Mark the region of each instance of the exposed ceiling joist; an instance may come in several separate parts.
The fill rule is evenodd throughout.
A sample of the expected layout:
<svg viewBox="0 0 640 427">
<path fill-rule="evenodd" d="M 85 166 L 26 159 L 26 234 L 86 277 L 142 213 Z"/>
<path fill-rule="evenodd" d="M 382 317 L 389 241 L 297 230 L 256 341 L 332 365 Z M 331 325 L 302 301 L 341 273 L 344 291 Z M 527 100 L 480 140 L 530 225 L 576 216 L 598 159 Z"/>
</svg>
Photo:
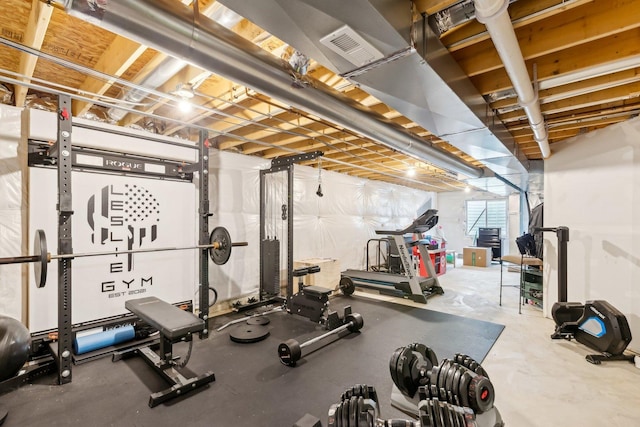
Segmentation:
<svg viewBox="0 0 640 427">
<path fill-rule="evenodd" d="M 455 4 L 460 2 L 462 0 L 414 0 L 415 8 L 420 12 L 424 12 L 430 15 L 434 14 Z"/>
<path fill-rule="evenodd" d="M 570 13 L 557 14 L 549 19 L 529 24 L 516 29 L 516 33 L 523 56 L 526 60 L 535 62 L 536 58 L 575 47 L 629 30 L 639 27 L 640 23 L 634 15 L 638 13 L 638 4 L 632 0 L 621 1 L 601 2 L 596 4 L 573 8 Z M 486 40 L 455 52 L 454 56 L 466 72 L 471 77 L 498 69 L 503 67 L 502 62 L 493 46 L 492 40 Z"/>
<path fill-rule="evenodd" d="M 537 22 L 567 11 L 584 4 L 592 3 L 595 0 L 519 0 L 509 5 L 509 13 L 515 29 Z M 489 36 L 484 25 L 475 20 L 471 20 L 442 35 L 441 40 L 448 48 L 451 53 L 466 47 L 489 39 Z"/>
<path fill-rule="evenodd" d="M 288 154 L 322 150 L 325 154 L 324 169 L 435 191 L 447 191 L 461 186 L 450 173 L 383 146 L 342 125 L 337 125 L 279 100 L 246 88 L 242 83 L 188 65 L 170 75 L 144 100 L 122 104 L 153 116 L 129 113 L 119 120 L 121 125 L 143 124 L 156 126 L 159 132 L 194 137 L 195 133 L 185 131 L 186 127 L 207 128 L 219 148 L 270 159 Z M 531 77 L 535 63 L 542 111 L 552 143 L 628 119 L 640 113 L 640 15 L 640 0 L 518 0 L 509 4 L 508 10 Z M 117 97 L 130 87 L 123 80 L 139 86 L 168 56 L 124 39 L 124 33 L 114 34 L 54 9 L 39 0 L 4 0 L 0 5 L 0 23 L 3 37 L 92 69 L 105 71 L 107 75 L 100 78 L 77 69 L 69 69 L 56 60 L 44 60 L 20 50 L 12 50 L 0 44 L 0 68 L 16 78 L 50 80 L 104 101 L 106 97 Z M 530 160 L 541 158 L 523 110 L 518 105 L 509 81 L 485 27 L 470 16 L 468 21 L 456 25 L 441 36 L 440 40 L 479 92 L 491 99 L 489 107 L 510 133 L 516 150 Z M 366 86 L 342 77 L 311 57 L 307 76 L 349 97 L 350 101 L 366 107 L 420 139 L 421 143 L 437 146 L 475 166 L 484 163 L 432 134 L 434 129 L 406 116 L 365 91 Z M 295 49 L 250 20 L 240 19 L 232 30 L 272 55 L 281 56 L 283 66 Z M 432 15 L 458 4 L 460 0 L 414 0 L 415 11 Z M 180 84 L 195 87 L 192 113 L 179 112 L 176 88 Z M 334 16 L 335 22 L 351 20 L 358 28 L 363 10 L 346 10 L 344 16 Z M 199 0 L 199 11 L 224 11 L 219 1 Z M 16 85 L 15 98 L 19 105 L 26 98 L 27 86 Z M 87 111 L 92 104 L 86 101 L 74 102 L 75 114 Z M 270 17 L 288 26 L 287 13 L 275 13 Z M 306 4 L 311 0 L 281 0 L 282 4 Z M 409 180 L 404 173 L 413 168 L 417 175 Z M 362 22 L 361 34 L 367 37 L 366 24 Z M 318 167 L 318 162 L 309 162 L 309 166 Z M 179 0 L 189 6 L 192 0 Z M 236 0 L 223 0 L 228 5 Z M 377 8 L 384 15 L 384 7 Z"/>
<path fill-rule="evenodd" d="M 28 24 L 24 37 L 24 43 L 25 45 L 39 50 L 42 46 L 51 18 L 53 11 L 53 7 L 44 3 L 39 0 L 32 0 L 31 11 L 29 15 Z M 18 69 L 18 73 L 24 76 L 21 81 L 28 81 L 33 75 L 38 58 L 23 51 L 20 55 L 20 61 Z M 20 107 L 24 105 L 25 99 L 28 91 L 26 87 L 16 85 L 14 91 L 15 105 Z"/>
<path fill-rule="evenodd" d="M 104 52 L 95 64 L 94 69 L 101 72 L 118 77 L 122 76 L 129 68 L 145 51 L 147 47 L 120 36 L 116 36 L 114 40 Z M 99 80 L 88 76 L 78 89 L 79 92 L 83 93 L 103 95 L 110 88 L 113 82 Z M 74 100 L 72 103 L 72 111 L 75 116 L 81 116 L 90 109 L 91 105 L 90 103 Z"/>
</svg>

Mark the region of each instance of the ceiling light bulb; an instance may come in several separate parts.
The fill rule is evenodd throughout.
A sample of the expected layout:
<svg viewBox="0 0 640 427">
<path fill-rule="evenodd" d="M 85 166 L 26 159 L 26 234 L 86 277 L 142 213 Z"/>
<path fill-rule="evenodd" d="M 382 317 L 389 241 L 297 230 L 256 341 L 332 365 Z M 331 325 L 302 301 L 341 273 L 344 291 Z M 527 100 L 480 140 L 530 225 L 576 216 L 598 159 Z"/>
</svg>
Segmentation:
<svg viewBox="0 0 640 427">
<path fill-rule="evenodd" d="M 416 172 L 414 168 L 408 168 L 406 174 L 410 177 L 414 177 L 416 174 Z"/>
<path fill-rule="evenodd" d="M 178 105 L 179 110 L 184 113 L 187 113 L 191 111 L 192 107 L 191 103 L 190 103 L 186 100 L 181 100 Z"/>
<path fill-rule="evenodd" d="M 469 193 L 471 190 L 472 189 L 468 186 L 466 186 L 464 190 L 466 192 L 464 193 Z"/>
<path fill-rule="evenodd" d="M 173 93 L 174 95 L 187 99 L 193 98 L 195 95 L 193 86 L 189 84 L 182 84 L 182 83 L 177 85 L 176 89 Z"/>
</svg>

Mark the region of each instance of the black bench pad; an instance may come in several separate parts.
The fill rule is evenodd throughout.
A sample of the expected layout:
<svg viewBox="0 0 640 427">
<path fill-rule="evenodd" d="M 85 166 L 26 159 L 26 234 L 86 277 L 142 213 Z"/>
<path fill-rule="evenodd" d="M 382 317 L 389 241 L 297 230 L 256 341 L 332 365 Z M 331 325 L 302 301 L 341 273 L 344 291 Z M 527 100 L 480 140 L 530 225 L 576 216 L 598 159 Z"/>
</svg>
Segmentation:
<svg viewBox="0 0 640 427">
<path fill-rule="evenodd" d="M 303 288 L 303 292 L 309 295 L 318 296 L 324 296 L 328 295 L 332 293 L 332 290 L 319 286 L 306 286 Z"/>
<path fill-rule="evenodd" d="M 192 314 L 155 297 L 145 297 L 142 298 L 125 301 L 125 307 L 139 318 L 146 322 L 170 340 L 177 340 L 191 333 L 203 331 L 205 325 L 203 320 Z"/>
</svg>

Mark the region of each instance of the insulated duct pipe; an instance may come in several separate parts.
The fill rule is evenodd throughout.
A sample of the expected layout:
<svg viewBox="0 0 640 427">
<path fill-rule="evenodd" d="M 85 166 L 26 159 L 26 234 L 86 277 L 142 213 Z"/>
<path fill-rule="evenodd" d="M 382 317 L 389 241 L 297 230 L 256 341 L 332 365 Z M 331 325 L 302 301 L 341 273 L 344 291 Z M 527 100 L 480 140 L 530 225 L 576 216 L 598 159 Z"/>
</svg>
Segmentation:
<svg viewBox="0 0 640 427">
<path fill-rule="evenodd" d="M 476 16 L 477 20 L 485 25 L 490 36 L 518 96 L 518 101 L 524 110 L 534 134 L 534 138 L 540 148 L 543 158 L 548 158 L 550 154 L 548 135 L 538 98 L 538 94 L 534 92 L 528 72 L 507 9 L 509 4 L 509 0 L 474 0 Z"/>
<path fill-rule="evenodd" d="M 162 85 L 186 66 L 185 62 L 172 57 L 167 57 L 161 63 L 140 82 L 139 85 L 148 88 L 155 89 Z M 227 28 L 231 28 L 243 18 L 217 2 L 203 11 L 202 14 L 209 17 Z M 148 93 L 141 89 L 133 89 L 125 94 L 121 97 L 125 102 L 134 103 L 140 102 L 148 96 Z M 125 109 L 111 108 L 107 112 L 110 118 L 116 121 L 122 120 L 127 113 Z"/>
<path fill-rule="evenodd" d="M 171 57 L 167 57 L 150 73 L 138 85 L 152 89 L 156 89 L 167 81 L 181 70 L 187 65 L 185 62 Z M 148 93 L 142 89 L 132 89 L 121 96 L 121 99 L 127 103 L 139 103 L 148 96 Z M 125 117 L 128 111 L 118 108 L 112 107 L 106 112 L 112 120 L 119 121 Z"/>
<path fill-rule="evenodd" d="M 450 153 L 410 133 L 400 126 L 318 81 L 305 88 L 294 87 L 292 77 L 293 71 L 287 64 L 245 39 L 202 15 L 196 17 L 190 8 L 178 2 L 167 0 L 133 0 L 103 1 L 101 9 L 96 9 L 94 1 L 85 0 L 62 0 L 56 2 L 70 14 L 212 72 L 324 119 L 349 129 L 407 155 L 425 160 L 445 169 L 475 178 L 483 177 L 485 170 L 470 164 Z"/>
</svg>

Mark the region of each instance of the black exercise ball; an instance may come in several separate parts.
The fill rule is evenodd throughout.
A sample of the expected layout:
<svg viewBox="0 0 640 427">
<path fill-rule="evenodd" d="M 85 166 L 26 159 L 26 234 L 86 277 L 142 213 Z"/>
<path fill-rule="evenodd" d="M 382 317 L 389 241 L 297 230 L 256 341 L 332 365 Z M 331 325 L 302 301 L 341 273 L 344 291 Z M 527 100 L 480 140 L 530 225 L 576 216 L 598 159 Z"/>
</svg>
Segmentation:
<svg viewBox="0 0 640 427">
<path fill-rule="evenodd" d="M 22 323 L 15 319 L 7 316 L 0 315 L 0 381 L 3 381 L 14 376 L 26 362 L 28 358 L 31 344 L 31 339 L 29 331 Z"/>
</svg>

